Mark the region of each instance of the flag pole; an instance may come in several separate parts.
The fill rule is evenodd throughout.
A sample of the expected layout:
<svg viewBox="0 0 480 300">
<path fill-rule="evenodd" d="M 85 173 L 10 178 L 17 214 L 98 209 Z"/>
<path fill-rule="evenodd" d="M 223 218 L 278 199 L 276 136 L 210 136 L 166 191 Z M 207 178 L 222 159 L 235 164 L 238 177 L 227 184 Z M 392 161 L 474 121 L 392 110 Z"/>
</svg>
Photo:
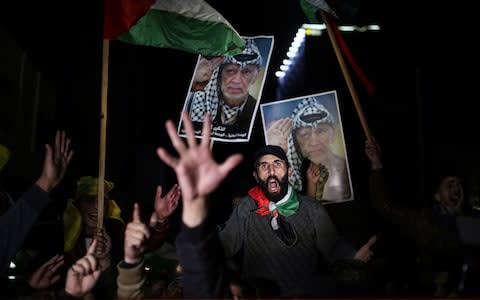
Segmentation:
<svg viewBox="0 0 480 300">
<path fill-rule="evenodd" d="M 103 227 L 104 205 L 104 187 L 105 169 L 106 137 L 107 115 L 108 75 L 109 49 L 109 39 L 103 39 L 102 52 L 102 73 L 101 96 L 100 125 L 100 138 L 99 161 L 98 187 L 97 200 L 98 209 L 97 224 L 97 229 L 100 231 Z"/>
<path fill-rule="evenodd" d="M 346 65 L 344 61 L 338 45 L 334 34 L 332 30 L 332 26 L 330 18 L 327 13 L 322 10 L 320 10 L 322 17 L 327 29 L 328 35 L 335 52 L 338 61 L 343 75 L 354 103 L 355 108 L 360 119 L 361 124 L 365 134 L 368 140 L 372 140 L 372 136 L 370 130 L 357 94 L 353 84 L 349 73 Z"/>
</svg>

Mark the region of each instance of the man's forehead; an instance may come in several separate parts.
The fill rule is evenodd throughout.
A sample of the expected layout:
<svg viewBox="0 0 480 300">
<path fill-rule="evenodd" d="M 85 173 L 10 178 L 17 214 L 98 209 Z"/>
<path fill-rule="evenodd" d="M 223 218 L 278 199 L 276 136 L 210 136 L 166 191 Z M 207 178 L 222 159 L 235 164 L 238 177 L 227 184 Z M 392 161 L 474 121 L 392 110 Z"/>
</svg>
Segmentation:
<svg viewBox="0 0 480 300">
<path fill-rule="evenodd" d="M 243 69 L 246 68 L 251 69 L 255 69 L 259 68 L 259 66 L 255 64 L 244 64 L 230 63 L 226 63 L 225 62 L 224 69 L 229 68 L 239 68 Z"/>
<path fill-rule="evenodd" d="M 284 160 L 275 155 L 271 154 L 265 154 L 267 155 L 263 155 L 259 160 L 259 163 L 265 162 L 269 162 L 278 161 L 276 160 L 284 161 Z"/>
</svg>

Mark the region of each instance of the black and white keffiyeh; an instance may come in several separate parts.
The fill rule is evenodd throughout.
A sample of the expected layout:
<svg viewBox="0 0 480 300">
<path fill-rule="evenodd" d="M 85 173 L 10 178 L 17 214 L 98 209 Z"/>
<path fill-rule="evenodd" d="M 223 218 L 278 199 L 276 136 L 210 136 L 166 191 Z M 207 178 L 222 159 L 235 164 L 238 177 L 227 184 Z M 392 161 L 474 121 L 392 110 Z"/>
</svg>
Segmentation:
<svg viewBox="0 0 480 300">
<path fill-rule="evenodd" d="M 302 178 L 300 170 L 303 159 L 300 149 L 297 149 L 294 142 L 293 134 L 297 128 L 306 127 L 311 127 L 313 128 L 320 124 L 334 124 L 334 119 L 328 110 L 313 97 L 309 97 L 301 101 L 293 111 L 291 118 L 293 120 L 292 129 L 288 137 L 288 147 L 287 156 L 294 172 L 290 178 L 290 184 L 298 191 L 302 190 Z"/>
<path fill-rule="evenodd" d="M 262 63 L 262 57 L 258 47 L 253 39 L 245 39 L 246 46 L 240 54 L 233 56 L 226 56 L 221 64 L 213 72 L 210 80 L 203 91 L 197 91 L 192 94 L 192 96 L 189 114 L 193 122 L 203 122 L 205 113 L 206 115 L 207 111 L 214 120 L 218 113 L 221 113 L 223 125 L 233 123 L 237 116 L 244 108 L 246 101 L 240 106 L 236 107 L 232 107 L 222 103 L 220 112 L 219 109 L 219 95 L 221 80 L 219 77 L 220 71 L 224 64 L 237 64 L 241 66 L 241 68 L 251 64 L 260 66 Z"/>
<path fill-rule="evenodd" d="M 189 114 L 192 121 L 197 122 L 203 122 L 205 113 L 209 112 L 213 120 L 217 114 L 218 104 L 217 82 L 219 69 L 218 67 L 213 71 L 211 79 L 206 86 L 203 91 L 197 91 L 192 94 L 192 98 L 191 103 Z"/>
</svg>

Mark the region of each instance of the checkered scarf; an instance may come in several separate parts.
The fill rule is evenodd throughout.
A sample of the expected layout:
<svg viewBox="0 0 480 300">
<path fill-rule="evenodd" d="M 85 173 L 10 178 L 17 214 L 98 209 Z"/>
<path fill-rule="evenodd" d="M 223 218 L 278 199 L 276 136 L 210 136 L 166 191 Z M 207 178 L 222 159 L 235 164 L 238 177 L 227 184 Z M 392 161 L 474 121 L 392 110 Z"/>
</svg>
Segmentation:
<svg viewBox="0 0 480 300">
<path fill-rule="evenodd" d="M 313 128 L 320 124 L 324 124 L 325 123 L 330 124 L 334 123 L 334 119 L 327 109 L 312 96 L 301 101 L 293 111 L 291 118 L 293 120 L 292 129 L 288 137 L 288 147 L 287 156 L 294 172 L 290 178 L 290 184 L 298 191 L 302 190 L 302 175 L 300 171 L 303 159 L 301 151 L 297 146 L 293 136 L 296 129 L 309 126 Z M 312 114 L 318 114 L 323 117 L 310 122 L 304 119 L 305 116 L 311 115 Z"/>
<path fill-rule="evenodd" d="M 213 120 L 217 114 L 218 102 L 218 98 L 217 83 L 219 70 L 219 66 L 213 71 L 211 79 L 208 83 L 203 91 L 198 91 L 193 93 L 192 96 L 191 105 L 189 113 L 192 121 L 197 122 L 203 122 L 205 113 L 209 112 Z"/>
<path fill-rule="evenodd" d="M 213 120 L 217 116 L 219 103 L 221 79 L 218 78 L 221 73 L 221 70 L 225 64 L 238 64 L 243 68 L 247 65 L 251 64 L 260 66 L 262 63 L 262 57 L 258 48 L 253 39 L 246 39 L 246 46 L 242 53 L 234 56 L 226 56 L 222 64 L 213 71 L 211 79 L 203 91 L 197 91 L 192 94 L 191 105 L 189 113 L 193 122 L 203 122 L 205 113 L 209 112 Z M 233 123 L 237 116 L 243 109 L 246 103 L 246 101 L 240 106 L 232 107 L 222 102 L 221 109 L 222 123 L 227 124 Z"/>
</svg>

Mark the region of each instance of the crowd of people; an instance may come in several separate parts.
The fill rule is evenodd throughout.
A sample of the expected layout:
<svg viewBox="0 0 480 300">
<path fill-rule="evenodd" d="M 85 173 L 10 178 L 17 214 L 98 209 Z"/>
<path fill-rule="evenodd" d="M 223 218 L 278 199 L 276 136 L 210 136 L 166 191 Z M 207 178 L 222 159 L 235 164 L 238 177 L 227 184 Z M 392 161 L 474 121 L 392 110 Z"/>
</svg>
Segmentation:
<svg viewBox="0 0 480 300">
<path fill-rule="evenodd" d="M 200 57 L 189 95 L 180 120 L 183 130 L 181 134 L 172 120 L 166 121 L 165 128 L 176 154 L 169 153 L 166 147 L 158 147 L 157 154 L 162 163 L 173 170 L 176 182 L 170 187 L 157 185 L 151 212 L 141 205 L 145 199 L 136 199 L 132 207 L 122 207 L 112 196 L 115 186 L 114 182 L 89 175 L 80 176 L 69 198 L 54 200 L 51 194 L 62 182 L 74 156 L 71 141 L 65 131 L 57 130 L 52 145 L 46 144 L 41 176 L 18 197 L 10 192 L 2 177 L 11 155 L 10 148 L 0 145 L 0 297 L 28 299 L 76 298 L 93 299 L 184 298 L 238 298 L 413 297 L 478 297 L 480 292 L 475 283 L 480 277 L 480 262 L 476 253 L 480 244 L 475 236 L 476 224 L 480 213 L 467 199 L 462 175 L 445 167 L 432 178 L 429 199 L 424 207 L 413 209 L 398 199 L 384 166 L 380 144 L 373 136 L 366 139 L 364 158 L 370 163 L 367 204 L 380 224 L 360 243 L 348 239 L 338 230 L 339 224 L 330 215 L 326 205 L 354 199 L 347 154 L 332 150 L 339 137 L 340 120 L 327 105 L 312 96 L 298 102 L 288 117 L 273 120 L 265 131 L 267 143 L 252 153 L 250 173 L 237 180 L 252 186 L 239 185 L 235 188 L 229 217 L 219 224 L 211 217 L 219 202 L 215 193 L 232 171 L 244 162 L 244 154 L 231 154 L 222 162 L 216 162 L 211 146 L 216 126 L 249 128 L 259 101 L 249 92 L 260 74 L 264 58 L 253 38 L 247 39 L 245 48 L 240 54 L 229 57 Z M 49 220 L 50 232 L 34 230 L 44 222 L 41 216 L 52 207 L 61 212 Z M 57 232 L 61 232 L 60 244 L 53 242 Z M 103 186 L 104 198 L 99 200 L 99 186 Z"/>
<path fill-rule="evenodd" d="M 291 180 L 294 170 L 286 150 L 278 145 L 264 145 L 253 154 L 252 174 L 255 183 L 242 198 L 236 199 L 229 218 L 222 224 L 215 224 L 209 216 L 219 200 L 212 197 L 229 173 L 244 161 L 244 155 L 234 153 L 220 163 L 215 160 L 210 145 L 212 119 L 208 113 L 204 116 L 201 141 L 196 137 L 194 125 L 186 111 L 181 116 L 187 137 L 180 137 L 172 120 L 166 121 L 166 131 L 177 154 L 170 153 L 163 147 L 157 148 L 158 157 L 175 172 L 177 182 L 165 194 L 161 185 L 157 186 L 152 213 L 145 215 L 139 203 L 133 204 L 132 215 L 126 222 L 116 201 L 109 196 L 115 184 L 105 179 L 103 209 L 98 206 L 98 178 L 86 175 L 79 178 L 72 198 L 66 199 L 62 218 L 64 237 L 63 247 L 58 253 L 35 264 L 25 256 L 36 256 L 24 248 L 24 242 L 42 211 L 52 200 L 49 195 L 61 182 L 74 155 L 70 140 L 64 131 L 57 131 L 54 145 L 46 145 L 43 169 L 39 178 L 19 199 L 13 199 L 2 186 L 2 212 L 0 220 L 2 295 L 10 298 L 61 299 L 77 298 L 92 299 L 188 298 L 255 298 L 392 297 L 401 296 L 424 297 L 476 297 L 479 292 L 474 281 L 478 279 L 479 269 L 474 246 L 465 241 L 458 219 L 462 217 L 476 218 L 478 214 L 465 198 L 461 175 L 452 171 L 438 174 L 431 191 L 432 200 L 425 209 L 415 210 L 396 201 L 387 176 L 383 171 L 382 151 L 379 144 L 373 137 L 365 142 L 365 156 L 370 162 L 370 206 L 384 223 L 398 232 L 398 236 L 408 242 L 401 257 L 393 257 L 389 250 L 376 245 L 393 233 L 380 229 L 361 245 L 357 246 L 340 234 L 323 203 L 308 191 L 295 189 Z M 327 126 L 323 131 L 329 131 L 328 111 L 316 106 L 309 111 L 316 119 L 302 118 L 296 123 L 309 123 L 311 132 L 318 126 Z M 7 277 L 10 262 L 26 266 L 13 285 Z M 176 209 L 181 209 L 181 230 L 172 233 L 171 218 Z M 165 258 L 168 234 L 175 235 L 169 258 L 156 263 L 152 257 Z M 4 145 L 1 149 L 1 171 L 8 162 L 10 152 Z M 404 267 L 394 263 L 398 260 L 408 262 Z M 98 223 L 100 212 L 103 222 Z M 319 170 L 310 168 L 311 173 Z"/>
</svg>

